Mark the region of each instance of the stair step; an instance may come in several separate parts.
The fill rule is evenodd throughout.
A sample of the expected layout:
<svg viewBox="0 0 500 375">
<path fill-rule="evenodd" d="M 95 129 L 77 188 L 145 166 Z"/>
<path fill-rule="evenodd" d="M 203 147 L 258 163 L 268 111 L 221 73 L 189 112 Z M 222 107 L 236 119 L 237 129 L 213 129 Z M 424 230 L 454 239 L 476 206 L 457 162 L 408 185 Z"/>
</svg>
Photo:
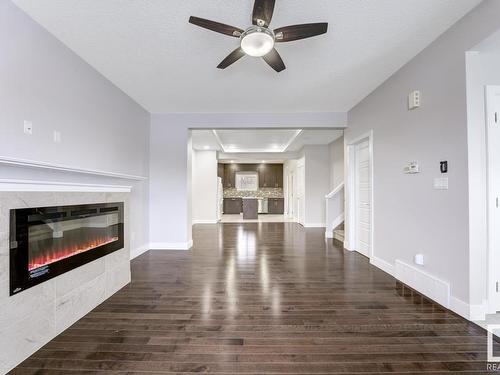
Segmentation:
<svg viewBox="0 0 500 375">
<path fill-rule="evenodd" d="M 333 238 L 339 241 L 343 242 L 345 237 L 345 234 L 344 229 L 335 229 L 333 232 Z"/>
</svg>

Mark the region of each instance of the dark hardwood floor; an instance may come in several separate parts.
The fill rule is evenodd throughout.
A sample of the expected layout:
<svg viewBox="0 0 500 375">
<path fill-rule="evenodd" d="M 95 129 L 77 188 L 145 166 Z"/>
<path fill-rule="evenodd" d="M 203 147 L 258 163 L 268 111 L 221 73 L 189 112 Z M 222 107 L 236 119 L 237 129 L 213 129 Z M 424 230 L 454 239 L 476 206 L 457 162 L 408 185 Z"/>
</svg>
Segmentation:
<svg viewBox="0 0 500 375">
<path fill-rule="evenodd" d="M 367 259 L 356 253 L 347 252 L 330 241 L 325 242 L 323 229 L 305 229 L 294 223 L 251 223 L 195 226 L 193 251 L 150 251 L 132 262 L 132 283 L 123 289 L 42 348 L 14 370 L 12 374 L 83 374 L 94 373 L 163 374 L 200 372 L 223 374 L 370 374 L 391 373 L 470 374 L 487 373 L 485 334 L 483 330 L 413 292 L 385 273 L 370 265 Z"/>
</svg>

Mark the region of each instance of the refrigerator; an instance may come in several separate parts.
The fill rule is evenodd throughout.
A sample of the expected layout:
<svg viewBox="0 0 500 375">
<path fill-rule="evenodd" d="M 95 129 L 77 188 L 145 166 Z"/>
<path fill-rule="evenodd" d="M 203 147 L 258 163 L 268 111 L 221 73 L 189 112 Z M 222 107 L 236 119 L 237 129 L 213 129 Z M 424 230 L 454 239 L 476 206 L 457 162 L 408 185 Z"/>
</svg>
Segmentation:
<svg viewBox="0 0 500 375">
<path fill-rule="evenodd" d="M 217 189 L 217 220 L 221 222 L 223 211 L 223 189 L 222 178 L 218 176 Z"/>
</svg>

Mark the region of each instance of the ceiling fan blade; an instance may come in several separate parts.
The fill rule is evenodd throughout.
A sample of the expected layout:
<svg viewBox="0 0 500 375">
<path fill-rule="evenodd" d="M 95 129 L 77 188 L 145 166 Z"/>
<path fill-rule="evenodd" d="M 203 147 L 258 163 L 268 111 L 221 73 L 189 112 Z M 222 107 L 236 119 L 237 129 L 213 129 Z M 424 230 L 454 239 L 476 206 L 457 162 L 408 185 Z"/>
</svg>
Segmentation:
<svg viewBox="0 0 500 375">
<path fill-rule="evenodd" d="M 255 0 L 253 11 L 252 21 L 254 25 L 267 27 L 270 23 L 273 15 L 275 4 L 275 0 Z"/>
<path fill-rule="evenodd" d="M 267 64 L 271 66 L 278 73 L 286 69 L 286 67 L 281 57 L 275 48 L 271 52 L 264 56 L 263 57 Z"/>
<path fill-rule="evenodd" d="M 235 37 L 240 37 L 244 30 L 228 25 L 213 21 L 197 17 L 191 16 L 189 20 L 190 23 L 209 30 L 223 34 Z"/>
<path fill-rule="evenodd" d="M 224 69 L 231 65 L 240 59 L 244 56 L 245 56 L 245 52 L 240 48 L 238 48 L 235 50 L 224 59 L 217 67 L 217 68 L 222 69 Z"/>
<path fill-rule="evenodd" d="M 325 34 L 328 30 L 328 23 L 312 23 L 310 24 L 305 24 L 288 26 L 276 29 L 274 32 L 276 36 L 276 42 L 288 42 L 308 38 L 323 34 Z"/>
</svg>

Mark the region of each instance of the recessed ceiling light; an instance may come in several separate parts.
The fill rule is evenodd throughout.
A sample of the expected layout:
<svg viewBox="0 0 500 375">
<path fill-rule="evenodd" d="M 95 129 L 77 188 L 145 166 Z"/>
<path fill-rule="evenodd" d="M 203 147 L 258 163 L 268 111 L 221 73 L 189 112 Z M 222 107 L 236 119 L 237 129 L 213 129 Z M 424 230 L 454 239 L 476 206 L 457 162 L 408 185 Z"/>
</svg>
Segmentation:
<svg viewBox="0 0 500 375">
<path fill-rule="evenodd" d="M 231 160 L 231 163 L 234 163 L 234 160 Z"/>
<path fill-rule="evenodd" d="M 205 150 L 209 150 L 210 148 L 211 147 L 207 145 L 205 146 L 204 147 Z"/>
<path fill-rule="evenodd" d="M 262 163 L 266 163 L 266 161 L 264 160 L 262 160 Z"/>
</svg>

